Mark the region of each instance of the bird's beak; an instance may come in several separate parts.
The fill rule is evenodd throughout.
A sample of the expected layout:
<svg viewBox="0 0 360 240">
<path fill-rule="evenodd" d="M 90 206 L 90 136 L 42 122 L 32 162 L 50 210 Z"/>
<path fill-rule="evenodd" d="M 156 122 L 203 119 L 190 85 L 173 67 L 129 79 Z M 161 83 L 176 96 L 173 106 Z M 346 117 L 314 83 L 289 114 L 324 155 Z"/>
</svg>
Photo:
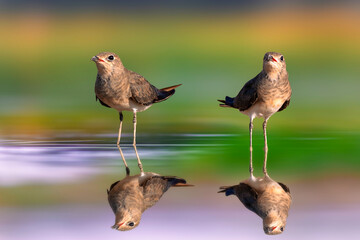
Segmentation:
<svg viewBox="0 0 360 240">
<path fill-rule="evenodd" d="M 110 228 L 118 230 L 124 223 L 124 222 L 119 224 L 115 224 Z"/>
<path fill-rule="evenodd" d="M 91 59 L 92 61 L 97 62 L 103 62 L 105 61 L 97 56 L 93 56 Z"/>
<path fill-rule="evenodd" d="M 275 62 L 279 62 L 273 57 L 271 57 L 271 60 Z"/>
<path fill-rule="evenodd" d="M 277 226 L 273 226 L 275 227 L 268 227 L 264 228 L 265 233 L 270 235 L 275 234 L 272 232 L 275 232 L 273 231 L 277 229 Z"/>
</svg>

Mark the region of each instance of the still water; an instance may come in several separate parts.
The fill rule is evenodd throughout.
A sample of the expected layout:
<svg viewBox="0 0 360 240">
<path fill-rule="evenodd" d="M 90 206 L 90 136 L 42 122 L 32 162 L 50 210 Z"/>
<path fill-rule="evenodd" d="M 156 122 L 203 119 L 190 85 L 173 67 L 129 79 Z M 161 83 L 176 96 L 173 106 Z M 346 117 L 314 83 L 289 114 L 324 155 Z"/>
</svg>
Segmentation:
<svg viewBox="0 0 360 240">
<path fill-rule="evenodd" d="M 65 134 L 48 139 L 40 137 L 34 140 L 23 140 L 1 139 L 0 151 L 0 240 L 53 239 L 118 239 L 122 238 L 139 239 L 262 239 L 269 238 L 263 232 L 261 219 L 244 208 L 236 197 L 225 197 L 216 193 L 219 186 L 225 183 L 218 179 L 208 182 L 195 179 L 195 187 L 170 189 L 157 204 L 144 213 L 140 225 L 134 230 L 127 232 L 118 232 L 110 228 L 114 223 L 114 216 L 107 202 L 105 189 L 117 178 L 106 178 L 106 176 L 124 176 L 121 159 L 115 144 L 116 134 L 100 134 L 93 136 L 82 134 Z M 355 201 L 342 201 L 340 197 L 351 198 L 351 188 L 344 193 L 343 187 L 331 183 L 327 180 L 320 184 L 314 184 L 306 180 L 286 182 L 292 191 L 293 202 L 284 234 L 275 237 L 281 239 L 339 239 L 345 237 L 357 240 L 360 209 L 359 196 L 355 195 Z M 185 160 L 210 149 L 223 147 L 225 141 L 235 135 L 211 134 L 185 134 L 155 135 L 139 135 L 138 150 L 145 166 L 154 169 L 161 169 L 161 173 L 172 170 L 167 162 L 180 153 Z M 134 153 L 131 144 L 131 135 L 125 135 L 123 139 L 123 151 L 132 170 L 137 168 Z M 57 190 L 70 195 L 62 199 L 38 200 L 31 200 L 55 194 Z M 321 198 L 318 193 L 325 187 L 332 189 Z M 44 195 L 38 196 L 38 187 L 44 190 Z M 330 141 L 325 139 L 308 139 L 312 141 Z M 331 200 L 332 196 L 341 200 L 337 201 Z M 1 198 L 7 199 L 4 204 Z M 25 198 L 20 202 L 17 198 Z"/>
<path fill-rule="evenodd" d="M 117 135 L 113 134 L 83 135 L 63 134 L 51 139 L 41 139 L 28 141 L 10 140 L 1 139 L 0 152 L 0 186 L 10 186 L 26 184 L 41 183 L 47 184 L 54 183 L 70 182 L 94 175 L 114 171 L 114 166 L 118 166 L 117 171 L 122 165 L 120 155 L 115 143 Z M 145 166 L 167 165 L 163 160 L 168 160 L 180 153 L 185 159 L 187 154 L 192 154 L 196 151 L 201 151 L 202 148 L 221 146 L 222 144 L 207 143 L 206 139 L 225 138 L 232 135 L 213 134 L 213 135 L 194 134 L 168 135 L 140 135 L 141 143 L 137 144 L 139 152 L 144 161 Z M 133 161 L 135 157 L 134 151 L 131 143 L 132 139 L 132 135 L 123 134 L 122 140 L 125 144 L 121 144 L 123 152 L 128 160 L 129 167 L 136 167 L 137 163 Z"/>
</svg>

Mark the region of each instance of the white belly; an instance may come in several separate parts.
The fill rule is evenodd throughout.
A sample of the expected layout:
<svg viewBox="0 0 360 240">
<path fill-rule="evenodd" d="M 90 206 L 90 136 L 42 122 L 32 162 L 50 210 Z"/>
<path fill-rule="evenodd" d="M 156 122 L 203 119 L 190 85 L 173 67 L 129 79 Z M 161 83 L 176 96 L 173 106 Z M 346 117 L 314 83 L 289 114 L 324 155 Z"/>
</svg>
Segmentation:
<svg viewBox="0 0 360 240">
<path fill-rule="evenodd" d="M 278 188 L 279 186 L 277 183 L 268 176 L 264 177 L 255 177 L 251 178 L 251 177 L 243 181 L 243 182 L 247 184 L 256 190 L 256 191 L 261 192 L 265 191 L 266 188 L 273 187 Z"/>
<path fill-rule="evenodd" d="M 130 101 L 119 103 L 121 104 L 110 103 L 108 104 L 110 107 L 115 109 L 120 112 L 125 111 L 129 111 L 134 112 L 132 111 L 140 112 L 144 111 L 153 105 L 149 105 L 145 106 L 137 103 L 131 100 L 128 100 Z"/>
<path fill-rule="evenodd" d="M 269 118 L 280 109 L 283 103 L 283 101 L 281 100 L 274 100 L 276 101 L 272 101 L 270 104 L 261 101 L 257 102 L 252 106 L 248 109 L 244 111 L 240 111 L 244 114 L 248 116 L 253 119 L 257 117 L 260 118 L 268 119 Z"/>
<path fill-rule="evenodd" d="M 132 109 L 131 111 L 137 110 L 135 111 L 140 112 L 144 111 L 152 106 L 153 105 L 146 105 L 148 106 L 141 105 L 137 103 L 130 100 L 129 103 L 131 104 L 129 104 L 131 109 Z"/>
</svg>

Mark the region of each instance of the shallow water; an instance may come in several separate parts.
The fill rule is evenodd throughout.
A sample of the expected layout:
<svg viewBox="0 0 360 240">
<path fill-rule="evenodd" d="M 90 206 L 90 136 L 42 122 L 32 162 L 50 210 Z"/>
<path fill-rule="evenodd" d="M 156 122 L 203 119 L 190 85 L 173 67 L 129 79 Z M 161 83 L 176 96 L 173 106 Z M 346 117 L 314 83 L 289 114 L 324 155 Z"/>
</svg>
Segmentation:
<svg viewBox="0 0 360 240">
<path fill-rule="evenodd" d="M 0 151 L 0 186 L 12 186 L 16 185 L 40 183 L 47 184 L 53 183 L 70 182 L 98 174 L 103 174 L 112 171 L 112 166 L 123 165 L 116 143 L 117 135 L 111 134 L 85 135 L 63 134 L 50 139 L 41 139 L 27 141 L 21 140 L 1 140 Z M 225 138 L 232 135 L 218 134 L 182 134 L 154 135 L 144 135 L 137 136 L 142 140 L 137 144 L 139 153 L 142 159 L 146 159 L 144 165 L 149 166 L 164 165 L 163 160 L 171 160 L 173 156 L 180 154 L 186 158 L 186 154 L 194 154 L 194 151 L 200 151 L 204 147 L 214 147 L 224 145 L 222 144 L 207 143 L 208 139 L 214 140 L 214 138 Z M 133 137 L 129 135 L 124 135 L 121 141 L 126 142 L 121 147 L 130 167 L 138 165 L 135 161 L 135 154 L 131 142 Z"/>
<path fill-rule="evenodd" d="M 114 175 L 123 165 L 116 144 L 116 134 L 100 134 L 96 135 L 78 134 L 61 134 L 50 139 L 39 137 L 34 140 L 21 140 L 1 139 L 0 144 L 0 204 L 0 239 L 10 240 L 37 239 L 110 239 L 114 238 L 181 239 L 262 239 L 266 237 L 262 229 L 261 219 L 244 208 L 236 197 L 228 197 L 216 193 L 220 185 L 229 184 L 228 180 L 215 179 L 211 182 L 204 182 L 197 179 L 194 188 L 182 188 L 170 189 L 163 197 L 158 204 L 145 212 L 140 226 L 129 232 L 118 232 L 109 228 L 115 220 L 106 199 L 105 186 L 109 186 L 113 181 L 106 179 L 102 185 L 87 185 L 86 179 L 93 179 L 100 176 Z M 294 198 L 285 232 L 276 238 L 289 239 L 339 239 L 345 236 L 353 238 L 358 235 L 357 225 L 360 219 L 360 196 L 353 194 L 353 185 L 358 186 L 358 179 L 335 185 L 338 179 L 312 182 L 304 176 L 303 183 L 291 182 L 290 187 Z M 181 155 L 183 159 L 192 160 L 195 156 L 226 147 L 234 148 L 232 141 L 241 135 L 211 134 L 185 134 L 149 135 L 143 134 L 138 137 L 138 149 L 145 167 L 166 169 L 176 156 Z M 80 183 L 81 194 L 77 193 L 77 197 L 38 204 L 2 204 L 1 198 L 25 196 L 29 200 L 43 197 L 31 194 L 38 186 L 44 186 L 45 195 L 56 193 L 58 185 L 62 185 L 61 191 L 71 195 L 74 190 L 73 185 Z M 312 142 L 325 146 L 339 137 L 296 137 L 284 139 L 287 143 L 297 145 L 299 141 Z M 134 151 L 131 144 L 132 136 L 124 134 L 122 148 L 131 168 L 137 168 Z M 277 147 L 281 146 L 274 138 L 273 144 Z M 325 152 L 327 148 L 317 148 Z M 98 191 L 99 195 L 90 195 Z M 309 149 L 315 147 L 309 144 Z"/>
<path fill-rule="evenodd" d="M 140 225 L 133 230 L 126 232 L 119 232 L 110 228 L 114 221 L 114 217 L 110 209 L 106 204 L 99 206 L 62 206 L 50 208 L 33 209 L 9 208 L 1 209 L 0 228 L 0 238 L 5 240 L 48 239 L 75 239 L 122 239 L 126 238 L 135 239 L 223 239 L 262 239 L 267 238 L 262 230 L 261 219 L 240 205 L 221 206 L 217 205 L 197 206 L 173 206 L 166 205 L 166 195 L 158 204 L 144 213 Z M 291 210 L 285 232 L 275 238 L 277 239 L 340 239 L 344 237 L 348 239 L 357 239 L 360 208 L 353 208 L 308 209 L 295 208 Z M 223 202 L 228 200 L 223 198 Z"/>
</svg>

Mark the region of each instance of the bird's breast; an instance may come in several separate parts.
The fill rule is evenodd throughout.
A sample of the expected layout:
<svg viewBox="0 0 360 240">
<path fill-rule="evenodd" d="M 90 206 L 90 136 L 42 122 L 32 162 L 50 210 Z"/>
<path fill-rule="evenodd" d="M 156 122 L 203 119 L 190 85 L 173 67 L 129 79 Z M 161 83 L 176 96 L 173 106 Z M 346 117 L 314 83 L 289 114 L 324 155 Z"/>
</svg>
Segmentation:
<svg viewBox="0 0 360 240">
<path fill-rule="evenodd" d="M 286 100 L 290 99 L 291 93 L 291 88 L 289 82 L 287 78 L 282 78 L 276 82 L 272 81 L 266 81 L 261 84 L 257 89 L 258 99 L 250 108 L 242 112 L 248 116 L 268 118 L 279 110 L 282 106 Z"/>
<path fill-rule="evenodd" d="M 248 116 L 253 118 L 260 117 L 266 119 L 268 118 L 278 111 L 284 103 L 289 97 L 287 94 L 283 94 L 279 93 L 278 94 L 274 94 L 263 96 L 248 109 L 241 112 Z"/>
<path fill-rule="evenodd" d="M 274 112 L 273 113 L 278 111 L 284 103 L 287 100 L 283 97 L 276 97 L 269 99 L 266 103 L 265 101 L 266 108 L 269 109 L 270 112 Z"/>
</svg>

